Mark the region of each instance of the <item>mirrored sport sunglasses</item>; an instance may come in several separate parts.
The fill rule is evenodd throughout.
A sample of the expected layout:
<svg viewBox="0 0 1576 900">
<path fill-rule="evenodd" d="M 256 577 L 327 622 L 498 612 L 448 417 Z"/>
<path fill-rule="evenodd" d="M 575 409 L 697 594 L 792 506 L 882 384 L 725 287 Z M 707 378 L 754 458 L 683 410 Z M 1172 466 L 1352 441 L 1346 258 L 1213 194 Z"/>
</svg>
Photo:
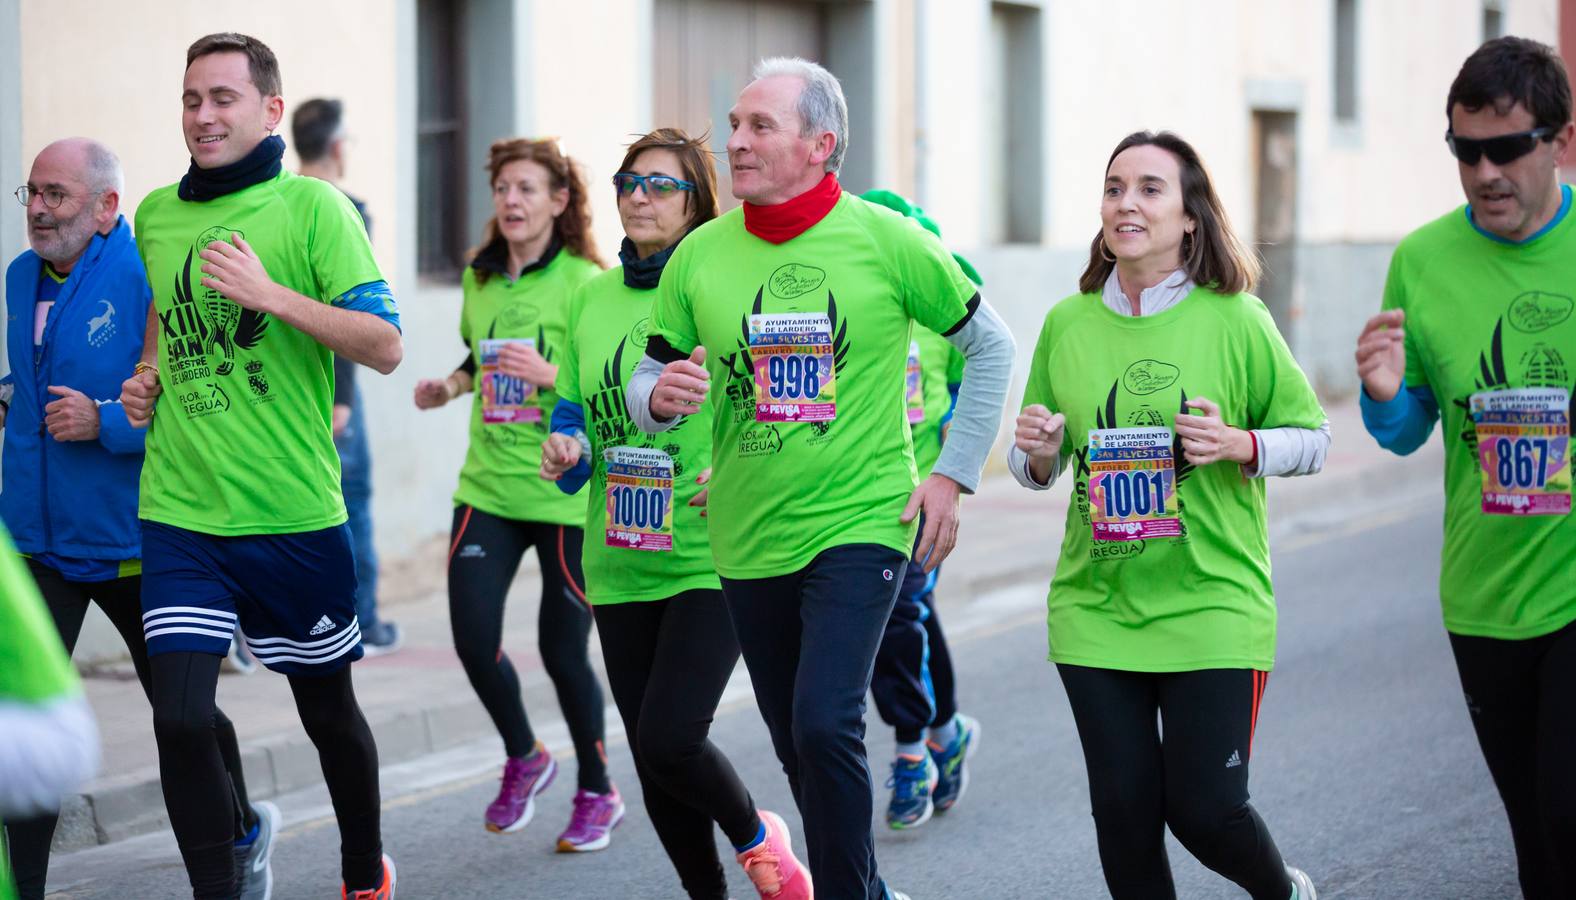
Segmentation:
<svg viewBox="0 0 1576 900">
<path fill-rule="evenodd" d="M 664 175 L 641 176 L 633 173 L 622 172 L 614 175 L 612 181 L 618 193 L 622 196 L 632 196 L 638 187 L 643 187 L 649 197 L 668 197 L 680 191 L 695 191 L 695 185 L 690 182 Z"/>
<path fill-rule="evenodd" d="M 1485 154 L 1494 165 L 1506 165 L 1530 153 L 1540 140 L 1551 140 L 1557 129 L 1550 127 L 1540 127 L 1528 131 L 1503 135 L 1482 139 L 1461 138 L 1450 131 L 1446 132 L 1445 139 L 1452 153 L 1459 161 L 1468 166 L 1476 166 Z"/>
</svg>

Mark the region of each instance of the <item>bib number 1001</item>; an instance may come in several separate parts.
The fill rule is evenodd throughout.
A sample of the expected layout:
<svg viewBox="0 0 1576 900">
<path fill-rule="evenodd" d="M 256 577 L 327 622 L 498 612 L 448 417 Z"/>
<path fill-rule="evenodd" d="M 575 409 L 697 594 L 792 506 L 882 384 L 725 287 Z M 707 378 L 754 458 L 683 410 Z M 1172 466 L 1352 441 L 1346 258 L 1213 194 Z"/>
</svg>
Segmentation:
<svg viewBox="0 0 1576 900">
<path fill-rule="evenodd" d="M 1168 513 L 1166 501 L 1166 473 L 1158 470 L 1150 471 L 1117 471 L 1107 473 L 1104 478 L 1105 488 L 1103 502 L 1105 517 L 1109 519 L 1123 519 L 1133 516 L 1164 515 Z"/>
<path fill-rule="evenodd" d="M 814 356 L 798 354 L 770 356 L 767 360 L 767 374 L 770 396 L 774 399 L 816 399 L 820 393 L 820 368 Z"/>
</svg>

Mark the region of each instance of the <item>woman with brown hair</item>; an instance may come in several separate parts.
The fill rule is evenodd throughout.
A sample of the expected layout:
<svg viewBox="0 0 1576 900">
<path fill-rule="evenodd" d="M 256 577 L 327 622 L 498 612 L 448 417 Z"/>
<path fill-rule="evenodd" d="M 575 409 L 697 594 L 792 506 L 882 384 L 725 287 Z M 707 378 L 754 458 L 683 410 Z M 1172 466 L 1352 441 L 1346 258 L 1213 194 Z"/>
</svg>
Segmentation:
<svg viewBox="0 0 1576 900">
<path fill-rule="evenodd" d="M 469 447 L 455 496 L 448 567 L 449 604 L 455 648 L 473 686 L 503 738 L 507 755 L 499 794 L 486 811 L 485 826 L 496 834 L 522 830 L 534 814 L 536 797 L 556 775 L 555 759 L 533 734 L 522 702 L 518 675 L 501 645 L 506 595 L 525 550 L 535 547 L 542 579 L 538 632 L 540 655 L 555 688 L 576 751 L 579 782 L 569 826 L 558 838 L 560 852 L 602 850 L 623 813 L 622 799 L 609 780 L 604 756 L 604 701 L 587 653 L 592 616 L 580 568 L 583 509 L 537 476 L 550 413 L 557 398 L 554 383 L 565 339 L 570 296 L 603 269 L 592 238 L 586 189 L 578 166 L 551 140 L 506 139 L 492 144 L 488 164 L 495 212 L 464 276 L 460 334 L 470 350 L 462 364 L 445 378 L 423 380 L 414 388 L 417 408 L 432 409 L 473 391 Z"/>
<path fill-rule="evenodd" d="M 682 238 L 717 217 L 716 175 L 705 140 L 665 127 L 635 140 L 612 179 L 624 232 L 619 266 L 584 283 L 571 302 L 567 341 L 557 381 L 558 399 L 540 473 L 567 495 L 586 487 L 583 515 L 590 538 L 583 547 L 587 597 L 594 608 L 610 686 L 624 722 L 649 815 L 691 900 L 725 900 L 728 885 L 716 849 L 712 823 L 721 827 L 760 896 L 788 900 L 812 897 L 810 876 L 793 856 L 786 824 L 777 814 L 757 808 L 730 762 L 708 737 L 711 721 L 740 652 L 713 562 L 704 511 L 711 447 L 711 406 L 660 435 L 646 434 L 629 418 L 623 386 L 644 356 L 651 312 L 662 270 Z"/>
<path fill-rule="evenodd" d="M 1268 829 L 1248 800 L 1247 778 L 1254 728 L 1275 650 L 1276 610 L 1271 586 L 1263 477 L 1319 472 L 1330 440 L 1324 412 L 1261 301 L 1247 293 L 1259 274 L 1258 260 L 1235 236 L 1198 154 L 1175 134 L 1138 132 L 1119 143 L 1105 172 L 1100 229 L 1076 294 L 1050 309 L 1038 338 L 1009 464 L 1020 484 L 1044 491 L 1071 460 L 1074 466 L 1074 498 L 1048 600 L 1049 652 L 1063 681 L 1083 745 L 1099 848 L 1108 888 L 1117 899 L 1176 897 L 1163 839 L 1166 826 L 1197 859 L 1262 900 L 1316 900 L 1309 876 L 1284 864 Z"/>
</svg>

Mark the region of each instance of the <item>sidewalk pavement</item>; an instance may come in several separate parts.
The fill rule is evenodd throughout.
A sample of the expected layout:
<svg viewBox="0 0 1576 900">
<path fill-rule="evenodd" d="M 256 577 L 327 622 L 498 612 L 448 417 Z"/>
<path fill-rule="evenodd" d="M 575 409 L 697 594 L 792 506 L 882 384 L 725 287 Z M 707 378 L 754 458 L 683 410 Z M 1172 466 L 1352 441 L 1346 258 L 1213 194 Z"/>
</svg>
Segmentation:
<svg viewBox="0 0 1576 900">
<path fill-rule="evenodd" d="M 407 558 L 384 565 L 380 613 L 403 628 L 406 642 L 398 653 L 359 662 L 354 670 L 358 697 L 377 738 L 381 765 L 406 761 L 493 734 L 492 726 L 472 691 L 452 647 L 445 587 L 446 535 L 437 535 Z M 149 708 L 128 665 L 94 670 L 84 681 L 98 719 L 105 753 L 102 774 L 66 803 L 55 843 L 56 850 L 80 849 L 167 827 Z M 977 494 L 964 500 L 960 544 L 946 562 L 936 593 L 943 605 L 958 610 L 993 592 L 1021 584 L 1046 585 L 1055 567 L 1070 490 L 1066 483 L 1040 494 L 1017 486 L 998 457 Z M 1272 543 L 1293 538 L 1273 522 L 1295 509 L 1299 521 L 1339 519 L 1354 504 L 1366 507 L 1441 483 L 1442 447 L 1437 440 L 1404 461 L 1379 448 L 1363 430 L 1355 402 L 1329 405 L 1334 442 L 1323 473 L 1316 477 L 1271 480 Z M 252 676 L 226 674 L 220 680 L 219 703 L 237 727 L 251 798 L 264 799 L 320 783 L 317 753 L 300 728 L 286 679 L 260 669 Z M 524 561 L 509 597 L 503 642 L 521 676 L 526 708 L 540 732 L 561 719 L 536 646 L 535 614 L 540 581 L 534 555 Z M 601 651 L 593 649 L 593 663 L 601 668 Z"/>
</svg>

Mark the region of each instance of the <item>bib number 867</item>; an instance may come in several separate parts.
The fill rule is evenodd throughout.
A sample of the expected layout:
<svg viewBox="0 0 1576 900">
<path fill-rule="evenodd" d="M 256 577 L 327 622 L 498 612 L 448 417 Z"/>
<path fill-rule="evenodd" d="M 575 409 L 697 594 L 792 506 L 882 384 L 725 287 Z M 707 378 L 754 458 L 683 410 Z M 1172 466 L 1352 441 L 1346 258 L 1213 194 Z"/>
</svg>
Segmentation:
<svg viewBox="0 0 1576 900">
<path fill-rule="evenodd" d="M 666 497 L 662 490 L 654 488 L 637 488 L 625 486 L 612 491 L 614 502 L 613 517 L 615 526 L 645 528 L 659 530 L 663 527 L 666 513 Z"/>
<path fill-rule="evenodd" d="M 771 398 L 814 399 L 820 394 L 819 366 L 814 356 L 798 354 L 772 355 L 767 362 L 767 374 Z"/>
<path fill-rule="evenodd" d="M 1163 515 L 1167 513 L 1165 502 L 1165 476 L 1160 472 L 1131 472 L 1122 471 L 1106 474 L 1104 481 L 1104 514 L 1107 519 L 1125 518 L 1132 515 Z"/>
<path fill-rule="evenodd" d="M 1521 488 L 1544 487 L 1546 479 L 1545 468 L 1549 448 L 1547 439 L 1518 438 L 1513 442 L 1507 438 L 1499 438 L 1495 445 L 1498 479 L 1501 485 L 1508 488 Z"/>
</svg>

